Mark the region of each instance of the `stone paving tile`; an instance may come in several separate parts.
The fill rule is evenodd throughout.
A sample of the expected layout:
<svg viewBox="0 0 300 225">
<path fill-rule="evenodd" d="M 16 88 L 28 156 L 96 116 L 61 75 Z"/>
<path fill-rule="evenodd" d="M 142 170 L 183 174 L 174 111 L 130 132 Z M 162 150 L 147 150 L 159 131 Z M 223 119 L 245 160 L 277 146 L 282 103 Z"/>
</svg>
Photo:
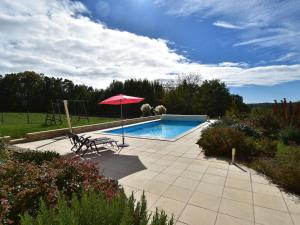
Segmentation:
<svg viewBox="0 0 300 225">
<path fill-rule="evenodd" d="M 300 214 L 291 214 L 292 219 L 295 225 L 299 225 L 300 223 Z"/>
<path fill-rule="evenodd" d="M 221 199 L 221 197 L 212 195 L 209 194 L 196 191 L 192 196 L 189 201 L 189 204 L 204 208 L 215 211 L 218 211 L 220 205 Z"/>
<path fill-rule="evenodd" d="M 222 186 L 224 186 L 226 178 L 221 176 L 212 175 L 205 173 L 207 174 L 204 174 L 201 180 L 203 182 L 214 184 Z"/>
<path fill-rule="evenodd" d="M 145 197 L 147 201 L 147 207 L 150 209 L 159 198 L 161 196 L 148 192 L 144 192 Z M 135 199 L 139 201 L 141 200 L 141 195 L 142 197 L 143 192 L 144 191 L 140 190 L 134 193 L 134 195 Z"/>
<path fill-rule="evenodd" d="M 254 207 L 255 221 L 258 223 L 265 225 L 293 225 L 292 219 L 288 213 L 285 213 L 280 211 L 264 208 L 257 206 Z"/>
<path fill-rule="evenodd" d="M 150 180 L 151 181 L 149 181 L 145 184 L 143 189 L 146 191 L 147 191 L 154 194 L 161 195 L 168 187 L 170 185 L 162 182 Z"/>
<path fill-rule="evenodd" d="M 243 172 L 231 171 L 229 170 L 228 174 L 228 178 L 231 179 L 235 179 L 239 180 L 246 181 L 250 182 L 251 181 L 250 174 L 251 173 Z"/>
<path fill-rule="evenodd" d="M 160 174 L 156 176 L 153 178 L 152 179 L 153 181 L 157 181 L 162 182 L 167 184 L 171 184 L 176 180 L 178 176 L 174 175 L 166 174 L 168 173 L 160 173 Z"/>
<path fill-rule="evenodd" d="M 175 200 L 164 197 L 160 197 L 155 203 L 152 207 L 151 211 L 155 211 L 156 208 L 160 209 L 159 210 L 163 209 L 168 215 L 170 217 L 173 215 L 176 221 L 181 214 L 185 206 L 185 203 Z"/>
<path fill-rule="evenodd" d="M 249 181 L 242 180 L 230 178 L 228 176 L 226 182 L 225 186 L 228 187 L 250 191 L 252 190 L 251 186 L 251 182 Z"/>
<path fill-rule="evenodd" d="M 268 185 L 256 183 L 252 183 L 253 192 L 264 194 L 275 196 L 281 197 L 282 196 L 280 191 L 277 187 L 272 185 Z"/>
<path fill-rule="evenodd" d="M 209 167 L 206 171 L 206 173 L 213 175 L 225 177 L 227 176 L 227 170 L 220 169 L 214 168 Z"/>
<path fill-rule="evenodd" d="M 174 142 L 133 138 L 125 138 L 130 147 L 122 149 L 120 152 L 104 151 L 99 154 L 90 154 L 83 158 L 95 163 L 101 172 L 105 175 L 118 179 L 120 184 L 123 185 L 126 195 L 130 195 L 133 191 L 136 198 L 139 199 L 144 190 L 149 207 L 153 212 L 156 207 L 166 210 L 169 215 L 175 214 L 175 224 L 180 225 L 254 225 L 255 218 L 255 225 L 300 225 L 300 199 L 288 193 L 282 192 L 274 185 L 270 183 L 265 177 L 242 165 L 230 165 L 227 161 L 216 158 L 206 158 L 201 149 L 195 143 L 200 136 L 201 130 L 199 129 Z M 35 149 L 45 144 L 51 143 L 40 148 L 39 151 L 53 150 L 63 154 L 69 154 L 71 145 L 68 139 L 58 140 L 53 143 L 54 139 L 40 141 L 21 144 L 17 146 Z M 85 133 L 93 137 L 101 137 L 100 131 Z M 106 135 L 105 136 L 121 141 L 121 137 Z"/>
<path fill-rule="evenodd" d="M 257 193 L 253 193 L 254 204 L 258 206 L 259 206 L 272 209 L 284 211 L 288 212 L 286 204 L 282 197 L 278 197 L 270 195 L 263 194 Z"/>
<path fill-rule="evenodd" d="M 217 217 L 217 220 L 215 225 L 254 225 L 254 223 L 246 220 L 241 219 L 227 215 L 226 215 L 219 213 Z"/>
<path fill-rule="evenodd" d="M 169 186 L 167 190 L 162 194 L 162 196 L 179 201 L 184 202 L 184 203 L 188 201 L 193 193 L 194 192 L 188 189 L 172 185 L 170 186 Z"/>
<path fill-rule="evenodd" d="M 190 190 L 194 190 L 197 187 L 198 181 L 191 179 L 181 176 L 177 178 L 173 184 L 173 185 L 185 188 Z"/>
<path fill-rule="evenodd" d="M 199 172 L 192 171 L 186 170 L 179 176 L 195 180 L 200 181 L 203 175 L 203 173 Z"/>
<path fill-rule="evenodd" d="M 218 185 L 212 184 L 201 182 L 200 182 L 196 190 L 200 192 L 209 194 L 217 196 L 222 196 L 223 188 L 222 186 Z"/>
<path fill-rule="evenodd" d="M 252 192 L 237 189 L 229 188 L 225 187 L 223 193 L 223 198 L 225 198 L 229 199 L 246 203 L 251 204 L 253 203 L 252 196 Z"/>
<path fill-rule="evenodd" d="M 181 222 L 178 222 L 174 225 L 187 225 Z"/>
<path fill-rule="evenodd" d="M 187 205 L 179 219 L 179 221 L 183 222 L 190 225 L 214 225 L 216 219 L 217 213 L 212 211 L 194 206 L 190 205 Z"/>
<path fill-rule="evenodd" d="M 181 168 L 167 167 L 167 168 L 163 170 L 163 172 L 168 174 L 175 175 L 179 176 L 183 171 L 185 169 Z"/>
<path fill-rule="evenodd" d="M 186 168 L 188 169 L 186 170 L 197 172 L 202 172 L 202 173 L 206 171 L 207 170 L 207 166 L 203 165 L 192 164 Z"/>
<path fill-rule="evenodd" d="M 296 214 L 300 215 L 300 199 L 295 199 L 293 200 L 289 199 L 285 199 L 285 201 L 289 210 L 292 214 Z"/>
<path fill-rule="evenodd" d="M 127 196 L 131 196 L 131 194 L 139 191 L 139 189 L 131 187 L 124 185 L 123 186 L 124 191 L 126 195 Z"/>
<path fill-rule="evenodd" d="M 253 212 L 253 206 L 249 204 L 222 198 L 221 203 L 219 211 L 222 213 L 233 216 L 238 218 L 247 220 L 252 221 L 254 221 Z"/>
</svg>

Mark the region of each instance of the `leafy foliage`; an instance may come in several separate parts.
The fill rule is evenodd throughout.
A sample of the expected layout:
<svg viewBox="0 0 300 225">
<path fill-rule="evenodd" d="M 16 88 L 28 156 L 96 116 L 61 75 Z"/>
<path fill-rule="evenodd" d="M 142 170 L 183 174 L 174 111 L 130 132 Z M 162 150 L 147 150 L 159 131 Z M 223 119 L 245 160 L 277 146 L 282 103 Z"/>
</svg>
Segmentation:
<svg viewBox="0 0 300 225">
<path fill-rule="evenodd" d="M 260 138 L 262 136 L 260 132 L 254 128 L 250 126 L 245 123 L 236 123 L 231 126 L 232 127 L 244 133 L 248 136 L 255 138 Z"/>
<path fill-rule="evenodd" d="M 278 151 L 275 157 L 276 158 L 258 159 L 252 163 L 252 167 L 258 171 L 270 177 L 272 180 L 274 182 L 290 191 L 300 194 L 300 147 L 288 147 L 283 151 Z"/>
<path fill-rule="evenodd" d="M 3 217 L 1 222 L 5 224 L 11 221 L 18 222 L 20 214 L 26 211 L 31 215 L 35 215 L 40 205 L 39 199 L 43 199 L 48 206 L 53 205 L 57 200 L 58 193 L 62 193 L 66 198 L 70 198 L 75 193 L 79 194 L 84 190 L 92 190 L 101 193 L 109 199 L 115 196 L 118 190 L 118 186 L 116 182 L 107 179 L 100 175 L 96 166 L 82 161 L 78 158 L 63 157 L 59 158 L 56 158 L 51 161 L 46 161 L 40 165 L 30 162 L 8 161 L 4 164 L 0 166 L 0 200 L 8 203 L 9 210 Z"/>
<path fill-rule="evenodd" d="M 45 152 L 39 151 L 25 151 L 23 152 L 13 152 L 13 156 L 14 160 L 17 160 L 21 162 L 32 162 L 36 164 L 40 165 L 45 161 L 49 161 L 60 156 L 57 152 L 49 151 L 43 151 Z"/>
<path fill-rule="evenodd" d="M 279 133 L 279 137 L 281 141 L 285 144 L 295 144 L 300 145 L 300 129 L 294 128 L 295 127 L 290 127 L 288 128 L 283 130 Z"/>
<path fill-rule="evenodd" d="M 215 117 L 224 115 L 226 111 L 230 106 L 231 101 L 231 97 L 228 89 L 225 84 L 219 80 L 211 80 L 207 81 L 204 81 L 201 86 L 199 92 L 197 102 L 197 107 L 199 114 L 206 114 L 212 117 Z"/>
<path fill-rule="evenodd" d="M 24 225 L 40 225 L 38 224 L 49 225 L 96 225 L 100 224 L 105 225 L 173 225 L 173 219 L 168 220 L 167 217 L 163 211 L 159 213 L 157 210 L 152 217 L 147 211 L 147 203 L 143 194 L 139 202 L 135 202 L 133 195 L 127 199 L 123 191 L 119 192 L 116 197 L 108 201 L 103 195 L 90 191 L 82 194 L 80 199 L 74 195 L 69 205 L 68 203 L 68 199 L 65 199 L 63 195 L 59 195 L 57 207 L 55 209 L 51 208 L 47 208 L 45 203 L 41 203 L 41 209 L 36 217 L 32 217 L 27 213 L 22 217 L 21 224 Z"/>
<path fill-rule="evenodd" d="M 219 80 L 202 81 L 198 74 L 190 74 L 186 76 L 181 76 L 169 86 L 157 81 L 130 79 L 123 82 L 118 81 L 114 81 L 105 89 L 96 89 L 83 85 L 76 85 L 70 80 L 45 76 L 31 71 L 24 71 L 26 72 L 8 74 L 0 77 L 0 99 L 2 106 L 6 111 L 15 112 L 27 111 L 32 112 L 48 112 L 51 100 L 64 99 L 77 99 L 86 100 L 87 104 L 87 110 L 90 115 L 119 117 L 119 107 L 112 106 L 98 105 L 98 102 L 114 95 L 122 93 L 128 95 L 137 96 L 145 98 L 150 105 L 165 105 L 169 113 L 184 114 L 207 114 L 210 116 L 221 116 L 231 108 L 236 113 L 245 111 L 246 105 L 242 102 L 242 98 L 237 95 L 230 95 L 229 90 L 224 83 Z M 140 108 L 141 104 L 132 104 L 123 106 L 125 117 L 135 117 L 140 115 Z M 72 107 L 70 104 L 70 109 L 72 112 Z"/>
<path fill-rule="evenodd" d="M 251 155 L 251 152 L 253 148 L 253 143 L 249 141 L 249 138 L 243 133 L 235 129 L 226 127 L 215 127 L 213 128 L 209 128 L 204 131 L 201 136 L 197 143 L 201 147 L 202 147 L 206 156 L 218 156 L 231 158 L 232 147 L 237 149 L 237 158 L 242 159 Z"/>
<path fill-rule="evenodd" d="M 270 137 L 276 138 L 280 129 L 280 125 L 279 122 L 272 112 L 272 110 L 265 108 L 256 108 L 252 110 L 250 117 L 250 119 L 255 127 L 261 130 L 262 134 L 267 136 Z"/>
<path fill-rule="evenodd" d="M 206 156 L 215 156 L 231 158 L 232 148 L 236 148 L 236 158 L 242 160 L 251 160 L 252 157 L 263 156 L 272 156 L 276 153 L 277 142 L 269 139 L 265 138 L 256 139 L 248 136 L 243 132 L 231 127 L 212 127 L 214 128 L 209 128 L 204 131 L 201 136 L 197 143 L 201 147 L 202 147 Z"/>
</svg>

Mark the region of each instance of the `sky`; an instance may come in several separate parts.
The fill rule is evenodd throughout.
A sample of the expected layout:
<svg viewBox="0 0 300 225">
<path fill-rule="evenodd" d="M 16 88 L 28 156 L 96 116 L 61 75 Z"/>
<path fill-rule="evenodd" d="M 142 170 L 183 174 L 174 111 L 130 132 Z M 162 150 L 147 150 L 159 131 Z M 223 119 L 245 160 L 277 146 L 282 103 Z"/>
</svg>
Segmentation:
<svg viewBox="0 0 300 225">
<path fill-rule="evenodd" d="M 267 102 L 284 98 L 294 101 L 300 100 L 300 18 L 300 0 L 246 0 L 240 1 L 230 0 L 76 0 L 0 0 L 0 74 L 30 70 L 43 73 L 51 76 L 62 77 L 97 88 L 105 88 L 113 80 L 124 80 L 129 78 L 166 79 L 176 79 L 177 75 L 197 74 L 203 79 L 219 79 L 227 84 L 231 92 L 243 96 L 246 103 Z"/>
</svg>

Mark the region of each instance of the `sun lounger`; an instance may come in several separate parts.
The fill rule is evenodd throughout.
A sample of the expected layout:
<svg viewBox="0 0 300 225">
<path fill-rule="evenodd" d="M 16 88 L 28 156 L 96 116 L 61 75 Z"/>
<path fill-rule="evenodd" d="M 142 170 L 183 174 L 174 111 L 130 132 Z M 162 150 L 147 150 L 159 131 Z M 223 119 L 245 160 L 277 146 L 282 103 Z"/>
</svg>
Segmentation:
<svg viewBox="0 0 300 225">
<path fill-rule="evenodd" d="M 82 156 L 89 152 L 97 151 L 97 153 L 101 152 L 101 150 L 114 149 L 115 149 L 119 150 L 119 146 L 116 140 L 110 139 L 112 138 L 104 137 L 96 138 L 92 139 L 91 136 L 85 137 L 87 136 L 81 135 L 83 136 L 79 136 L 76 134 L 70 133 L 66 135 L 69 137 L 69 138 L 73 146 L 72 146 L 71 150 L 78 154 Z"/>
</svg>

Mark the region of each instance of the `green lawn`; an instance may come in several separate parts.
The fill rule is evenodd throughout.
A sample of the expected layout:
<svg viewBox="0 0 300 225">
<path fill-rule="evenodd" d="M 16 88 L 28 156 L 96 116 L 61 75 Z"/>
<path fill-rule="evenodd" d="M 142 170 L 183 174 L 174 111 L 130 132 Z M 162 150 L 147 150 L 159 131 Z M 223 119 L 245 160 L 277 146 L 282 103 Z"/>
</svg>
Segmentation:
<svg viewBox="0 0 300 225">
<path fill-rule="evenodd" d="M 66 128 L 67 126 L 66 120 L 64 115 L 62 116 L 63 124 L 51 125 L 44 125 L 46 114 L 40 113 L 29 113 L 30 122 L 28 125 L 27 120 L 27 113 L 3 113 L 3 125 L 1 120 L 2 115 L 0 113 L 0 136 L 10 136 L 13 138 L 19 138 L 24 137 L 26 133 L 41 131 L 56 129 L 62 128 Z M 89 118 L 89 123 L 86 119 L 82 119 L 79 121 L 77 121 L 77 118 L 74 118 L 72 122 L 72 127 L 77 126 L 91 124 L 106 122 L 117 120 L 116 118 L 91 117 Z"/>
</svg>

